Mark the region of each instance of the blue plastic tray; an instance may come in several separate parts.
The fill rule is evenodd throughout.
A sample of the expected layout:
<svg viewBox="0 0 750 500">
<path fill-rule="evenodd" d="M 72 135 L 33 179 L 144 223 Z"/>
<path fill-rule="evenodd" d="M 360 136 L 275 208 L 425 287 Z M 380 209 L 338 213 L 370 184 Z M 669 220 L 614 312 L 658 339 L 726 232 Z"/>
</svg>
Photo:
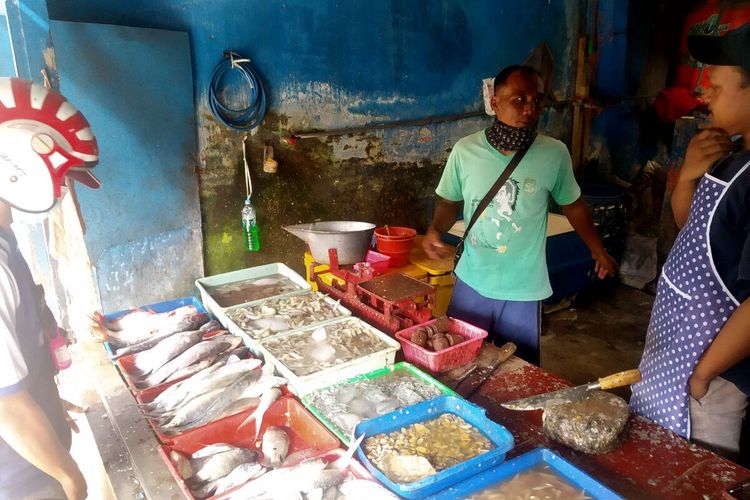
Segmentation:
<svg viewBox="0 0 750 500">
<path fill-rule="evenodd" d="M 150 310 L 159 313 L 171 311 L 184 306 L 191 305 L 195 306 L 198 312 L 207 313 L 207 311 L 201 302 L 194 297 L 190 296 L 157 303 L 149 305 L 141 306 L 135 309 L 139 309 Z M 133 309 L 127 309 L 105 315 L 105 319 L 109 321 L 114 320 L 133 310 Z M 109 342 L 105 341 L 103 344 L 106 351 L 110 357 L 114 356 L 114 352 Z"/>
<path fill-rule="evenodd" d="M 463 499 L 484 489 L 507 479 L 534 466 L 543 462 L 547 464 L 557 473 L 571 483 L 581 488 L 588 495 L 598 500 L 623 500 L 620 496 L 590 476 L 547 448 L 539 448 L 515 458 L 494 468 L 487 470 L 449 488 L 430 498 L 435 500 L 456 499 Z"/>
<path fill-rule="evenodd" d="M 459 416 L 482 432 L 495 446 L 495 448 L 460 464 L 444 469 L 436 474 L 415 482 L 403 484 L 396 483 L 390 480 L 366 458 L 362 444 L 357 451 L 360 460 L 373 475 L 387 487 L 399 495 L 408 498 L 421 498 L 437 492 L 473 475 L 502 463 L 506 454 L 514 445 L 513 437 L 507 429 L 487 418 L 484 409 L 459 397 L 445 395 L 437 398 L 398 410 L 379 417 L 362 422 L 355 427 L 354 432 L 355 438 L 363 434 L 367 437 L 391 432 L 414 423 L 434 419 L 445 413 L 451 413 Z"/>
</svg>

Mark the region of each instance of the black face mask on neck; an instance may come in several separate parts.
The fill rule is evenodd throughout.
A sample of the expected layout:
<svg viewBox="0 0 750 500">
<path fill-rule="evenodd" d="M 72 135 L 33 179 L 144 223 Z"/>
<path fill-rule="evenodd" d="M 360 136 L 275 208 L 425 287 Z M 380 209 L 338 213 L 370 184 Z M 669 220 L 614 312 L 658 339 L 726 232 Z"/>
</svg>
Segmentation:
<svg viewBox="0 0 750 500">
<path fill-rule="evenodd" d="M 493 147 L 499 151 L 516 151 L 532 143 L 536 136 L 536 126 L 523 128 L 513 127 L 502 122 L 496 118 L 492 126 L 486 130 L 486 137 L 488 141 Z"/>
</svg>

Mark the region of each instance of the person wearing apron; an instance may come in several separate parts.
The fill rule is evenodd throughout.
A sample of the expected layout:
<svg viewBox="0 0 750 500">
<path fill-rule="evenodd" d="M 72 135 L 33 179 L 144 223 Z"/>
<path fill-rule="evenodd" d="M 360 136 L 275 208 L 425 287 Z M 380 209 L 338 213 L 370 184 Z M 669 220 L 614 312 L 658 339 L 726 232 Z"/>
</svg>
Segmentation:
<svg viewBox="0 0 750 500">
<path fill-rule="evenodd" d="M 680 435 L 733 458 L 739 450 L 739 438 L 750 391 L 750 219 L 750 38 L 750 24 L 721 36 L 689 36 L 689 50 L 698 61 L 714 65 L 709 71 L 711 86 L 705 97 L 712 115 L 712 125 L 691 139 L 672 199 L 675 220 L 682 228 L 662 269 L 640 366 L 642 381 L 632 386 L 631 409 Z"/>
</svg>

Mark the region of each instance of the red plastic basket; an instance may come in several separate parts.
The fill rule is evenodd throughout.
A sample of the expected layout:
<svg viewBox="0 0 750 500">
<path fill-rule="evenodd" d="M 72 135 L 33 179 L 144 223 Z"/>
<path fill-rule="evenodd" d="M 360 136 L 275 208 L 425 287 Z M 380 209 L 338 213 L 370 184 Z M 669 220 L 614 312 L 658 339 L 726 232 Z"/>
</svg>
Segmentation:
<svg viewBox="0 0 750 500">
<path fill-rule="evenodd" d="M 458 319 L 449 318 L 449 332 L 458 334 L 464 337 L 464 341 L 441 351 L 434 352 L 419 346 L 411 342 L 412 333 L 418 329 L 436 323 L 436 319 L 396 332 L 396 338 L 401 344 L 403 351 L 406 360 L 433 373 L 441 373 L 472 361 L 477 357 L 483 341 L 488 332 Z"/>
<path fill-rule="evenodd" d="M 337 449 L 340 443 L 337 438 L 300 403 L 290 395 L 279 399 L 271 405 L 264 416 L 258 443 L 255 439 L 255 427 L 253 423 L 238 431 L 238 427 L 249 414 L 244 412 L 218 421 L 175 437 L 171 444 L 159 446 L 159 451 L 186 498 L 190 499 L 194 498 L 170 458 L 168 453 L 172 450 L 188 455 L 210 444 L 221 443 L 250 448 L 258 448 L 260 439 L 268 426 L 285 427 L 290 437 L 289 454 L 312 448 L 322 453 Z"/>
</svg>

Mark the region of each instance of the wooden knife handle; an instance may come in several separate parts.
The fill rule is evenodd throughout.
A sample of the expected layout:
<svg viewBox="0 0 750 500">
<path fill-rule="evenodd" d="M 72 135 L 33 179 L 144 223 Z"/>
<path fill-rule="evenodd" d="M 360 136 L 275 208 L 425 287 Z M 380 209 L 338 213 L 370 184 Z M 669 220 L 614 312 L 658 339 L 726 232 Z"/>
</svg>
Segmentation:
<svg viewBox="0 0 750 500">
<path fill-rule="evenodd" d="M 601 389 L 603 390 L 625 386 L 635 383 L 641 380 L 641 375 L 639 369 L 633 369 L 611 375 L 598 379 Z"/>
</svg>

